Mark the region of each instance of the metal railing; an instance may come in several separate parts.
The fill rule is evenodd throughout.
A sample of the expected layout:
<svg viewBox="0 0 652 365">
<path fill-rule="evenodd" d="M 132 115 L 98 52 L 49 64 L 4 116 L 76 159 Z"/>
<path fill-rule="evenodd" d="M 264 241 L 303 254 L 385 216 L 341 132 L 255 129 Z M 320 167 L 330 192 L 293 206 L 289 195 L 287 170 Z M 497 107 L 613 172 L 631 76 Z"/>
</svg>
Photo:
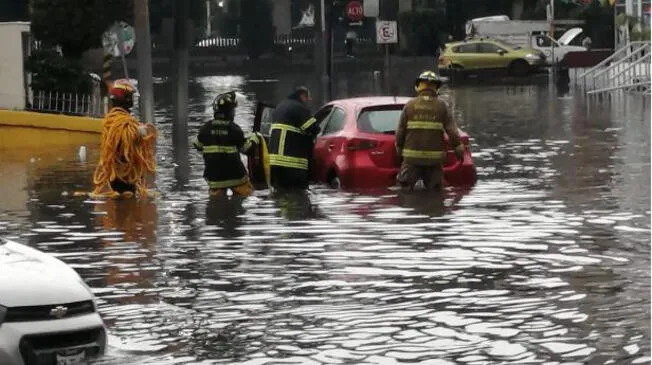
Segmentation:
<svg viewBox="0 0 652 365">
<path fill-rule="evenodd" d="M 103 98 L 98 95 L 37 91 L 33 91 L 30 104 L 25 108 L 32 111 L 53 113 L 57 113 L 80 116 L 102 117 L 105 112 L 105 104 Z"/>
<path fill-rule="evenodd" d="M 587 95 L 592 95 L 619 90 L 648 93 L 650 89 L 650 70 L 651 52 L 650 42 L 637 41 L 630 43 L 618 50 L 612 55 L 579 76 L 582 78 L 582 85 L 584 90 Z M 592 80 L 590 89 L 589 87 L 589 77 Z"/>
<path fill-rule="evenodd" d="M 200 48 L 234 48 L 239 46 L 242 41 L 238 38 L 233 38 L 211 37 L 199 41 L 195 43 L 195 47 Z M 304 36 L 306 37 L 287 35 L 279 35 L 274 40 L 274 45 L 284 45 L 288 46 L 305 45 L 315 45 L 315 38 L 311 36 Z M 374 41 L 373 39 L 366 37 L 358 37 L 355 43 L 362 44 L 370 43 Z"/>
<path fill-rule="evenodd" d="M 229 38 L 214 37 L 210 38 L 204 39 L 195 44 L 195 47 L 206 47 L 227 48 L 231 48 L 238 47 L 240 43 L 240 39 L 236 38 Z"/>
</svg>

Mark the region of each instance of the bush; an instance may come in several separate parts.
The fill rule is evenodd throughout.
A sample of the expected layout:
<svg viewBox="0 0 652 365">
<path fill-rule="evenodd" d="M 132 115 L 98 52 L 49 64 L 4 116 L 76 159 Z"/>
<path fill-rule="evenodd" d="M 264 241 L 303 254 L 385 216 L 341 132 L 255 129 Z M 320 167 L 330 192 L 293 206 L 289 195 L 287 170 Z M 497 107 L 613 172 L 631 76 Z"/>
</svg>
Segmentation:
<svg viewBox="0 0 652 365">
<path fill-rule="evenodd" d="M 33 90 L 49 92 L 80 93 L 89 94 L 92 89 L 92 81 L 78 61 L 72 60 L 65 58 L 53 49 L 41 49 L 33 52 L 27 60 L 25 65 L 27 71 L 32 73 L 32 79 L 31 86 Z"/>
<path fill-rule="evenodd" d="M 401 13 L 399 17 L 399 22 L 401 29 L 405 35 L 408 48 L 413 54 L 422 55 L 434 56 L 440 46 L 440 36 L 447 23 L 445 12 L 442 10 L 421 10 Z"/>
</svg>

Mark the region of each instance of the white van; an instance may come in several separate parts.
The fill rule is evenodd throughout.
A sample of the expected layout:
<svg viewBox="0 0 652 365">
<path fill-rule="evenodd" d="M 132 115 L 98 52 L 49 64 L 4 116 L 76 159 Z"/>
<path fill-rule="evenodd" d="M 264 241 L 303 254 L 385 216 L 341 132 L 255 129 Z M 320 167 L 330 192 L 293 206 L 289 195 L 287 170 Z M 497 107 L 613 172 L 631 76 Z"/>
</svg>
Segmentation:
<svg viewBox="0 0 652 365">
<path fill-rule="evenodd" d="M 477 37 L 488 37 L 505 40 L 510 43 L 523 47 L 531 48 L 539 50 L 545 54 L 547 63 L 551 64 L 560 62 L 566 54 L 570 52 L 587 51 L 587 48 L 578 45 L 583 29 L 578 27 L 572 28 L 567 31 L 557 40 L 552 39 L 548 34 L 549 30 L 549 24 L 545 21 L 533 21 L 511 20 L 506 15 L 496 16 L 472 19 L 466 23 L 466 33 L 468 38 Z M 554 61 L 553 58 L 553 42 L 554 44 Z"/>
</svg>

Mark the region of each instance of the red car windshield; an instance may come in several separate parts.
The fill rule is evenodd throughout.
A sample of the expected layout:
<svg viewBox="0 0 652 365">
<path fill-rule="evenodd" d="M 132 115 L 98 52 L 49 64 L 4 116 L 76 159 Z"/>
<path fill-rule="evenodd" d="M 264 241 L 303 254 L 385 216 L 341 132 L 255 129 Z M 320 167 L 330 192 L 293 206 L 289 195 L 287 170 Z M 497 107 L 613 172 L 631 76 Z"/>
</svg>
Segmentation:
<svg viewBox="0 0 652 365">
<path fill-rule="evenodd" d="M 376 106 L 363 109 L 358 118 L 358 128 L 360 132 L 380 134 L 394 134 L 397 127 L 403 107 L 403 105 L 387 105 L 385 106 Z"/>
</svg>

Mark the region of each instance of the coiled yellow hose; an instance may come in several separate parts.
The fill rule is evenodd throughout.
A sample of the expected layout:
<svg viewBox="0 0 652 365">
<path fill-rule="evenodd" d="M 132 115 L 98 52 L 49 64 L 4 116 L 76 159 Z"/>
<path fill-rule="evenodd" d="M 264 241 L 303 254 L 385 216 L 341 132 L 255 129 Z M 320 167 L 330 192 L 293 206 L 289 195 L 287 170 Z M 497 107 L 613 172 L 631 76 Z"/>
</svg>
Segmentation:
<svg viewBox="0 0 652 365">
<path fill-rule="evenodd" d="M 149 123 L 145 125 L 146 132 L 144 136 L 141 132 L 141 124 L 124 109 L 120 108 L 113 108 L 105 117 L 101 139 L 100 158 L 94 174 L 93 182 L 95 187 L 91 195 L 97 197 L 117 197 L 121 195 L 112 189 L 110 183 L 117 179 L 136 187 L 136 193 L 141 197 L 146 197 L 148 193 L 146 180 L 147 174 L 153 174 L 156 169 L 156 162 L 154 154 L 154 150 L 157 134 L 155 127 Z M 123 195 L 132 195 L 128 193 Z"/>
</svg>

